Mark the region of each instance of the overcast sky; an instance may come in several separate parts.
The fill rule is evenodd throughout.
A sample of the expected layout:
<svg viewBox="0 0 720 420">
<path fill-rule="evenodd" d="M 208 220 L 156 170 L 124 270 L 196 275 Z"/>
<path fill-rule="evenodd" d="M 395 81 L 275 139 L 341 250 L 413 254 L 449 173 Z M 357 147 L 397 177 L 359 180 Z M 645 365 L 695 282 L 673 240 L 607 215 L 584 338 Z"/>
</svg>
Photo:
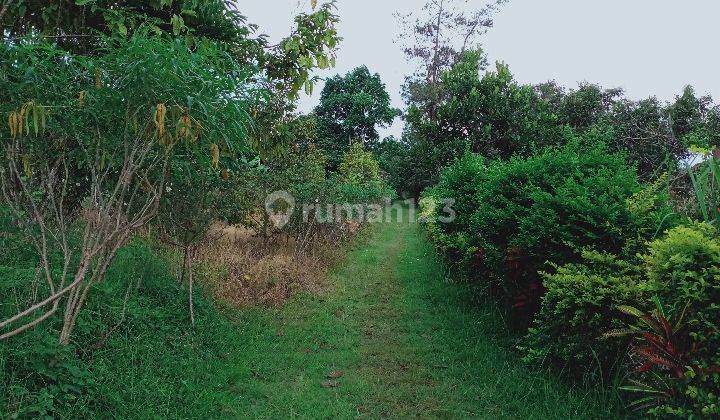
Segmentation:
<svg viewBox="0 0 720 420">
<path fill-rule="evenodd" d="M 698 93 L 711 95 L 720 101 L 720 53 L 716 47 L 720 37 L 720 0 L 511 0 L 495 15 L 495 26 L 483 39 L 483 46 L 491 61 L 500 60 L 506 62 L 518 80 L 525 83 L 537 83 L 553 79 L 565 87 L 575 87 L 582 81 L 598 83 L 606 87 L 623 87 L 631 98 L 638 99 L 654 95 L 663 100 L 671 100 L 687 84 L 694 85 Z M 407 13 L 421 8 L 425 0 L 337 0 L 341 22 L 339 30 L 344 40 L 340 46 L 336 69 L 319 74 L 323 77 L 346 72 L 364 63 L 371 71 L 380 73 L 397 108 L 404 107 L 399 91 L 405 76 L 414 70 L 406 61 L 397 39 L 401 35 L 395 12 Z M 275 41 L 289 33 L 294 15 L 299 11 L 310 11 L 310 0 L 238 0 L 239 10 Z M 321 86 L 317 87 L 313 97 L 302 97 L 300 109 L 309 112 L 317 103 Z M 402 124 L 399 119 L 393 127 L 380 131 L 384 135 L 401 133 Z M 478 8 L 485 4 L 484 0 L 467 0 L 468 9 Z"/>
</svg>

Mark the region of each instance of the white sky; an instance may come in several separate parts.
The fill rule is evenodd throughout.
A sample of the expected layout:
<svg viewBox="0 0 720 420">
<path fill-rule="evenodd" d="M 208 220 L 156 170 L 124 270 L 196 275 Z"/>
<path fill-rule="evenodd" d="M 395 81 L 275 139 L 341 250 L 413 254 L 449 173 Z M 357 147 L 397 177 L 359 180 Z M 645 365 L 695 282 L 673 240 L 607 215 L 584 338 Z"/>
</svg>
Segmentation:
<svg viewBox="0 0 720 420">
<path fill-rule="evenodd" d="M 518 80 L 524 83 L 537 83 L 553 79 L 563 86 L 572 87 L 583 81 L 598 83 L 606 87 L 623 87 L 631 98 L 638 99 L 654 95 L 663 100 L 671 100 L 687 84 L 693 85 L 700 94 L 711 94 L 720 101 L 720 52 L 715 48 L 720 37 L 720 0 L 510 0 L 495 17 L 495 27 L 483 38 L 483 46 L 492 62 L 499 60 L 506 62 Z M 396 42 L 401 30 L 393 13 L 420 10 L 425 0 L 337 0 L 341 21 L 339 31 L 344 40 L 340 46 L 336 68 L 319 74 L 323 77 L 347 72 L 364 63 L 371 71 L 380 73 L 396 107 L 403 108 L 400 89 L 406 75 L 414 70 L 406 61 L 400 45 Z M 290 32 L 293 15 L 302 10 L 310 10 L 310 0 L 238 0 L 238 8 L 275 41 Z M 316 105 L 322 86 L 317 86 L 313 96 L 301 98 L 300 110 L 308 112 Z M 392 128 L 380 131 L 382 135 L 400 135 L 402 124 L 399 118 Z M 484 0 L 467 0 L 468 8 L 478 8 L 484 4 Z"/>
</svg>

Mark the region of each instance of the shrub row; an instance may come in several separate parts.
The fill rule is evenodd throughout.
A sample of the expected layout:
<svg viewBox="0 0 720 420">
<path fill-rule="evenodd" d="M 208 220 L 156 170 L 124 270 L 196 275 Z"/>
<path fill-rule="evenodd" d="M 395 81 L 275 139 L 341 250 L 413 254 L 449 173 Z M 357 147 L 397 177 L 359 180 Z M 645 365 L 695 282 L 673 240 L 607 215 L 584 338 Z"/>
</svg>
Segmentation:
<svg viewBox="0 0 720 420">
<path fill-rule="evenodd" d="M 691 222 L 673 213 L 663 179 L 647 186 L 640 183 L 635 169 L 627 165 L 624 156 L 610 153 L 601 143 L 590 145 L 574 140 L 565 146 L 545 149 L 527 158 L 485 162 L 479 157 L 468 154 L 443 171 L 439 184 L 424 193 L 422 219 L 432 240 L 469 280 L 486 283 L 490 292 L 511 312 L 514 327 L 525 331 L 518 346 L 526 362 L 538 366 L 552 366 L 575 378 L 628 377 L 630 382 L 625 388 L 634 406 L 648 414 L 660 416 L 719 415 L 720 371 L 718 321 L 720 317 L 720 240 L 713 226 Z M 440 223 L 438 201 L 455 198 L 456 219 L 450 223 Z"/>
</svg>

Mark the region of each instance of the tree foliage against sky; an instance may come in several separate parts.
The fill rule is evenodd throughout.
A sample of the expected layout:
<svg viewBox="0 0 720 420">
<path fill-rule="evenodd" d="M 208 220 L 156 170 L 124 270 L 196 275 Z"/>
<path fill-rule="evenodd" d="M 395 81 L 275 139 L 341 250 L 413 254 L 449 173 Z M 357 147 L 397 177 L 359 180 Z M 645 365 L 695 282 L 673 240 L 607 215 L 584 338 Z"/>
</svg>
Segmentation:
<svg viewBox="0 0 720 420">
<path fill-rule="evenodd" d="M 466 51 L 456 63 L 443 73 L 433 90 L 442 94 L 434 99 L 431 113 L 427 102 L 409 102 L 405 117 L 407 123 L 400 147 L 392 150 L 412 162 L 398 167 L 405 168 L 406 191 L 417 198 L 421 191 L 436 182 L 439 169 L 451 163 L 468 150 L 491 159 L 507 159 L 513 156 L 528 156 L 546 146 L 559 145 L 579 136 L 587 142 L 604 142 L 612 152 L 622 152 L 630 165 L 636 166 L 642 179 L 650 180 L 677 166 L 693 147 L 704 149 L 717 146 L 720 133 L 720 109 L 710 97 L 697 97 L 690 86 L 670 104 L 664 104 L 654 97 L 636 101 L 627 98 L 621 89 L 607 89 L 585 82 L 575 89 L 566 89 L 553 82 L 532 85 L 517 83 L 507 65 L 498 62 L 493 70 L 486 70 L 486 60 L 482 51 Z M 384 162 L 397 162 L 399 158 L 386 155 L 391 149 L 386 147 Z M 397 167 L 383 170 L 397 173 Z M 425 81 L 416 84 L 427 86 Z"/>
<path fill-rule="evenodd" d="M 0 323 L 0 339 L 23 332 L 61 311 L 64 319 L 59 342 L 67 345 L 91 289 L 103 279 L 118 250 L 161 211 L 157 223 L 172 242 L 192 251 L 204 237 L 213 221 L 241 216 L 227 213 L 222 198 L 232 189 L 246 156 L 261 152 L 250 150 L 272 127 L 252 123 L 252 116 L 269 112 L 277 116 L 271 124 L 284 124 L 300 89 L 312 89 L 312 70 L 332 66 L 338 40 L 333 2 L 324 3 L 311 13 L 296 16 L 294 32 L 274 46 L 238 13 L 231 1 L 129 1 L 78 0 L 54 2 L 5 2 L 0 4 L 1 37 L 0 56 L 1 109 L 9 124 L 3 128 L 4 146 L 1 175 L 3 198 L 36 246 L 47 283 L 46 298 Z M 190 312 L 192 318 L 192 261 L 185 259 L 190 281 Z M 55 252 L 61 252 L 61 263 L 56 263 Z M 278 103 L 266 98 L 284 98 Z"/>
<path fill-rule="evenodd" d="M 338 75 L 328 79 L 321 94 L 320 101 L 314 112 L 317 118 L 318 124 L 319 144 L 329 155 L 331 165 L 336 165 L 342 155 L 354 141 L 370 146 L 379 141 L 378 127 L 384 127 L 390 125 L 396 117 L 400 115 L 400 111 L 391 107 L 390 97 L 378 73 L 372 74 L 366 66 L 361 66 L 343 76 Z"/>
<path fill-rule="evenodd" d="M 402 38 L 408 42 L 403 46 L 407 59 L 418 66 L 414 74 L 407 76 L 404 88 L 404 96 L 409 105 L 414 104 L 434 116 L 436 102 L 443 96 L 440 81 L 443 72 L 456 63 L 465 51 L 478 49 L 481 36 L 493 25 L 492 15 L 506 0 L 492 0 L 479 9 L 467 11 L 467 1 L 453 0 L 428 0 L 424 5 L 421 14 L 398 15 L 405 32 Z"/>
<path fill-rule="evenodd" d="M 274 46 L 269 43 L 266 35 L 258 33 L 257 25 L 251 24 L 238 10 L 234 2 L 226 0 L 159 0 L 143 1 L 83 0 L 31 1 L 4 1 L 4 14 L 0 15 L 2 26 L 1 38 L 14 39 L 27 35 L 38 35 L 58 43 L 62 48 L 75 53 L 92 53 L 99 40 L 98 34 L 128 36 L 140 29 L 159 35 L 167 34 L 184 38 L 190 47 L 198 38 L 211 40 L 226 48 L 241 63 L 256 68 L 258 80 L 267 80 L 273 89 L 293 97 L 305 86 L 310 90 L 314 81 L 309 74 L 315 69 L 326 69 L 334 63 L 336 49 L 340 40 L 335 28 L 338 18 L 334 11 L 336 5 L 332 1 L 324 3 L 311 13 L 301 13 L 295 17 L 295 27 L 292 33 Z"/>
</svg>

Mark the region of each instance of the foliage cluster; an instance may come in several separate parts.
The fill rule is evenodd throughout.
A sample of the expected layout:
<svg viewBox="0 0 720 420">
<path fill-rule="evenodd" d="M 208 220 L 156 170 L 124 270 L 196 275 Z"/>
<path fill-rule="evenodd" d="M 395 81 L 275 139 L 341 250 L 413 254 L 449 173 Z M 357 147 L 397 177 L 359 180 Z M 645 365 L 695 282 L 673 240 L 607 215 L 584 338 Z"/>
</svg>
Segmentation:
<svg viewBox="0 0 720 420">
<path fill-rule="evenodd" d="M 717 329 L 717 231 L 708 224 L 691 224 L 688 217 L 677 214 L 672 204 L 665 175 L 650 183 L 642 183 L 634 167 L 628 165 L 623 154 L 612 153 L 606 144 L 610 141 L 605 131 L 592 129 L 579 136 L 573 135 L 564 146 L 549 146 L 525 157 L 516 156 L 509 159 L 486 159 L 480 154 L 467 153 L 442 171 L 438 184 L 424 193 L 422 218 L 430 237 L 450 261 L 474 281 L 482 281 L 510 312 L 513 326 L 529 327 L 518 345 L 526 362 L 535 365 L 553 367 L 576 379 L 609 381 L 629 376 L 630 385 L 624 387 L 634 407 L 654 416 L 716 415 L 718 390 Z M 439 200 L 453 198 L 458 217 L 450 223 L 439 223 Z M 664 320 L 676 320 L 677 331 L 663 330 Z M 656 298 L 662 303 L 662 316 L 653 312 Z M 637 317 L 632 317 L 622 308 L 636 308 Z M 660 328 L 660 332 L 647 332 L 649 328 Z"/>
<path fill-rule="evenodd" d="M 483 165 L 480 157 L 467 155 L 444 170 L 439 184 L 427 193 L 437 198 L 454 198 L 457 220 L 440 226 L 446 234 L 469 238 L 468 247 L 460 252 L 461 257 L 472 263 L 475 275 L 498 283 L 506 296 L 513 298 L 526 294 L 528 287 L 534 284 L 546 261 L 564 263 L 577 261 L 583 249 L 590 246 L 605 252 L 632 254 L 632 245 L 639 240 L 647 239 L 657 231 L 657 224 L 671 212 L 660 197 L 646 209 L 633 206 L 631 200 L 641 189 L 635 171 L 626 165 L 623 156 L 611 153 L 602 145 L 584 145 L 574 142 L 561 147 L 545 149 L 531 157 L 491 161 Z"/>
<path fill-rule="evenodd" d="M 458 56 L 456 61 L 438 76 L 438 80 L 433 86 L 432 106 L 427 105 L 428 97 L 408 96 L 407 124 L 403 137 L 391 148 L 387 146 L 385 162 L 393 162 L 394 168 L 387 165 L 382 169 L 397 172 L 397 190 L 418 198 L 423 190 L 437 183 L 442 169 L 467 151 L 479 153 L 488 158 L 508 159 L 513 156 L 530 156 L 546 146 L 565 144 L 571 138 L 593 132 L 600 133 L 610 151 L 624 154 L 628 165 L 636 167 L 642 181 L 653 180 L 667 171 L 678 167 L 691 146 L 707 148 L 717 143 L 720 108 L 708 97 L 697 97 L 692 87 L 687 87 L 674 103 L 664 104 L 655 97 L 637 101 L 628 99 L 620 89 L 604 89 L 597 85 L 585 83 L 572 90 L 567 90 L 552 82 L 535 85 L 522 85 L 515 80 L 507 65 L 498 63 L 492 71 L 486 71 L 486 60 L 483 52 L 467 50 Z"/>
<path fill-rule="evenodd" d="M 430 236 L 446 257 L 474 280 L 482 280 L 510 311 L 515 327 L 531 325 L 518 345 L 527 363 L 559 369 L 570 377 L 612 382 L 629 376 L 630 385 L 624 386 L 633 406 L 652 416 L 712 416 L 718 414 L 719 369 L 717 325 L 718 315 L 718 232 L 711 224 L 693 223 L 673 212 L 664 179 L 642 185 L 633 169 L 625 164 L 623 156 L 609 153 L 605 146 L 571 143 L 565 146 L 547 148 L 529 157 L 486 162 L 479 156 L 468 154 L 443 170 L 439 184 L 424 194 L 422 216 Z M 439 199 L 458 197 L 455 208 L 459 216 L 452 223 L 439 223 Z M 663 325 L 678 325 L 667 331 Z"/>
<path fill-rule="evenodd" d="M 390 98 L 378 73 L 372 74 L 366 66 L 361 66 L 342 76 L 338 75 L 327 80 L 320 97 L 320 104 L 313 110 L 317 120 L 317 125 L 319 145 L 328 156 L 330 168 L 337 169 L 344 153 L 348 151 L 354 143 L 360 143 L 366 146 L 373 146 L 379 141 L 379 135 L 377 131 L 378 126 L 389 126 L 396 117 L 400 115 L 400 111 L 391 107 Z"/>
<path fill-rule="evenodd" d="M 694 415 L 709 417 L 718 415 L 717 395 L 720 364 L 718 357 L 717 303 L 719 242 L 716 229 L 708 224 L 696 223 L 672 228 L 664 237 L 649 243 L 646 251 L 635 259 L 623 261 L 618 256 L 587 252 L 582 263 L 564 265 L 544 275 L 547 292 L 543 299 L 542 308 L 521 346 L 528 362 L 561 365 L 574 374 L 603 374 L 607 376 L 614 372 L 627 372 L 632 385 L 624 388 L 633 394 L 632 405 L 654 416 L 688 417 Z"/>
<path fill-rule="evenodd" d="M 690 87 L 672 104 L 664 106 L 653 98 L 636 102 L 625 99 L 621 92 L 587 84 L 568 92 L 552 83 L 531 87 L 517 84 L 503 64 L 482 76 L 483 55 L 467 53 L 442 76 L 441 94 L 433 113 L 410 104 L 405 138 L 392 147 L 384 146 L 383 163 L 418 157 L 398 189 L 415 193 L 424 188 L 422 219 L 431 238 L 452 264 L 473 281 L 481 280 L 507 307 L 515 327 L 530 327 L 518 346 L 529 364 L 557 367 L 570 376 L 607 380 L 628 374 L 637 386 L 626 387 L 631 392 L 646 392 L 635 406 L 655 415 L 707 415 L 715 413 L 717 343 L 699 338 L 711 331 L 695 332 L 688 327 L 706 320 L 708 286 L 716 282 L 696 273 L 707 273 L 707 265 L 694 257 L 706 240 L 693 233 L 698 227 L 682 227 L 688 217 L 677 214 L 664 172 L 676 167 L 691 145 L 713 145 L 714 109 L 710 98 L 696 98 Z M 628 323 L 639 330 L 642 318 L 630 320 L 618 308 L 632 307 L 651 312 L 658 297 L 669 313 L 679 313 L 687 306 L 687 326 L 683 333 L 694 349 L 683 356 L 680 376 L 663 362 L 639 370 L 632 364 L 644 359 L 661 360 L 668 355 L 649 352 L 650 344 L 641 345 L 642 335 L 611 335 Z M 696 190 L 696 215 L 714 221 L 714 159 L 687 174 Z M 439 201 L 454 198 L 457 218 L 449 223 L 439 223 Z M 682 233 L 687 245 L 650 263 L 655 248 L 678 241 Z M 688 281 L 681 287 L 652 273 L 661 265 Z M 682 298 L 668 291 L 685 290 Z M 691 268 L 681 265 L 686 258 Z M 703 290 L 691 295 L 687 290 Z M 441 168 L 438 175 L 430 168 Z"/>
<path fill-rule="evenodd" d="M 8 117 L 3 132 L 4 149 L 2 179 L 5 207 L 12 222 L 6 225 L 28 235 L 37 255 L 41 282 L 26 280 L 26 290 L 34 296 L 27 309 L 1 323 L 3 339 L 25 331 L 61 312 L 65 319 L 60 341 L 67 345 L 86 299 L 105 276 L 115 257 L 135 233 L 150 225 L 161 240 L 185 251 L 179 280 L 189 279 L 190 308 L 192 317 L 193 261 L 202 242 L 213 239 L 215 222 L 243 224 L 266 236 L 271 234 L 263 199 L 274 190 L 289 190 L 301 202 L 377 200 L 387 192 L 373 155 L 354 148 L 337 158 L 345 165 L 339 173 L 327 173 L 327 156 L 318 150 L 317 118 L 293 115 L 294 99 L 303 85 L 309 93 L 315 80 L 309 72 L 333 65 L 338 40 L 333 2 L 312 3 L 313 12 L 297 15 L 294 32 L 274 47 L 227 1 L 103 2 L 88 1 L 13 3 L 2 7 L 2 65 L 0 76 L 3 94 L 1 112 Z M 374 130 L 374 121 L 345 123 L 348 130 Z M 388 101 L 383 85 L 375 74 L 376 94 Z M 295 222 L 285 229 L 298 237 L 302 223 Z M 398 111 L 387 109 L 381 119 L 392 118 Z M 323 117 L 323 124 L 335 124 L 330 117 Z M 366 68 L 361 78 L 371 77 Z M 353 98 L 361 93 L 346 92 Z"/>
</svg>

